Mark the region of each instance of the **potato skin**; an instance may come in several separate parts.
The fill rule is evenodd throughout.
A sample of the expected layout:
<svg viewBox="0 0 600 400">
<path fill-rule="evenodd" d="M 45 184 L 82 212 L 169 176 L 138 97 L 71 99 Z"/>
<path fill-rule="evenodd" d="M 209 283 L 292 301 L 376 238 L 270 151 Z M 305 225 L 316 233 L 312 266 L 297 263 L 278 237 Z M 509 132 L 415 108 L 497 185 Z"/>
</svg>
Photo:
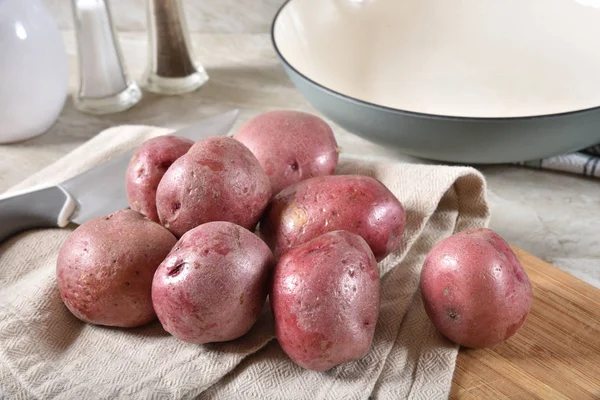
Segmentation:
<svg viewBox="0 0 600 400">
<path fill-rule="evenodd" d="M 131 209 L 144 215 L 156 222 L 160 222 L 156 209 L 156 191 L 159 183 L 165 173 L 175 160 L 186 154 L 194 142 L 185 138 L 174 136 L 160 136 L 148 140 L 143 143 L 132 157 L 126 173 L 126 192 L 129 204 Z"/>
<path fill-rule="evenodd" d="M 61 297 L 66 306 L 75 316 L 83 321 L 91 324 L 121 327 L 136 327 L 147 323 L 155 319 L 151 296 L 151 285 L 155 270 L 176 243 L 176 238 L 167 230 L 158 224 L 131 210 L 122 210 L 106 216 L 93 219 L 81 225 L 70 235 L 61 248 L 57 262 L 57 281 Z"/>
<path fill-rule="evenodd" d="M 367 243 L 360 236 L 344 231 L 336 231 L 327 233 L 289 251 L 279 260 L 275 269 L 270 299 L 275 319 L 276 336 L 282 348 L 293 361 L 304 368 L 316 371 L 323 371 L 343 363 L 361 358 L 370 350 L 379 313 L 380 297 L 380 284 L 377 263 Z"/>
<path fill-rule="evenodd" d="M 404 209 L 400 202 L 382 183 L 371 177 L 356 175 L 341 175 L 311 178 L 288 187 L 273 197 L 260 224 L 261 234 L 278 258 L 290 249 L 325 233 L 336 230 L 345 230 L 359 235 L 366 240 L 378 261 L 380 261 L 396 248 L 402 239 L 406 220 Z"/>
<path fill-rule="evenodd" d="M 322 119 L 317 116 L 308 113 L 290 110 L 276 110 L 260 114 L 244 123 L 233 137 L 247 146 L 254 154 L 269 177 L 272 185 L 273 195 L 292 184 L 313 177 L 333 174 L 338 163 L 338 146 L 330 126 Z"/>
<path fill-rule="evenodd" d="M 274 258 L 268 246 L 255 235 L 244 228 L 229 222 L 211 222 L 199 226 L 185 233 L 155 273 L 152 289 L 152 298 L 157 315 L 165 330 L 182 341 L 198 344 L 233 340 L 246 334 L 257 320 L 268 293 L 268 282 L 274 263 Z"/>
<path fill-rule="evenodd" d="M 513 251 L 503 239 L 490 229 L 481 228 L 460 232 L 441 241 L 430 251 L 423 265 L 420 285 L 426 311 L 439 332 L 457 344 L 470 348 L 490 347 L 505 341 L 517 331 L 525 321 L 532 303 L 532 287 L 527 275 Z"/>
<path fill-rule="evenodd" d="M 176 160 L 163 177 L 158 186 L 156 200 L 158 213 L 161 223 L 178 237 L 195 227 L 211 221 L 226 221 L 234 223 L 251 230 L 255 227 L 271 196 L 271 189 L 269 180 L 262 168 L 250 150 L 236 140 L 228 137 L 211 137 L 195 143 L 187 154 Z"/>
</svg>

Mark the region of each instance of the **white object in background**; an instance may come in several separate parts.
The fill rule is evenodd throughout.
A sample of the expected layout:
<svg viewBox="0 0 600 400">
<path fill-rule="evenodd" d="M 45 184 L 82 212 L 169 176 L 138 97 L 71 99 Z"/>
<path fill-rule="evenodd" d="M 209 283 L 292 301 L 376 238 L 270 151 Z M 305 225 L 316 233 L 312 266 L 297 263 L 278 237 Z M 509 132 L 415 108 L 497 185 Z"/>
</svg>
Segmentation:
<svg viewBox="0 0 600 400">
<path fill-rule="evenodd" d="M 455 0 L 381 0 L 371 1 L 331 0 L 292 0 L 282 8 L 273 31 L 275 44 L 284 59 L 303 76 L 337 93 L 376 105 L 404 111 L 453 117 L 476 118 L 507 118 L 540 116 L 579 111 L 600 106 L 600 8 L 596 8 L 600 0 Z"/>
<path fill-rule="evenodd" d="M 52 17 L 41 0 L 0 0 L 0 143 L 8 143 L 28 139 L 46 132 L 54 123 L 62 110 L 68 91 L 68 70 L 67 57 L 61 35 Z"/>
<path fill-rule="evenodd" d="M 87 97 L 106 97 L 122 91 L 127 85 L 125 74 L 121 67 L 119 56 L 113 42 L 110 22 L 102 1 L 90 0 L 81 0 L 76 2 L 79 9 L 79 23 L 82 27 L 79 31 L 78 39 L 85 45 L 80 48 L 82 65 L 81 66 L 82 74 L 86 76 L 87 80 L 83 80 L 83 86 L 82 90 Z"/>
<path fill-rule="evenodd" d="M 141 90 L 135 82 L 127 77 L 120 49 L 112 22 L 109 8 L 105 0 L 73 0 L 72 4 L 73 8 L 78 48 L 80 75 L 79 89 L 75 97 L 75 106 L 82 111 L 97 114 L 103 114 L 122 111 L 127 109 L 138 103 L 142 97 Z"/>
<path fill-rule="evenodd" d="M 596 8 L 600 8 L 600 0 L 574 0 L 578 3 L 582 5 Z"/>
</svg>

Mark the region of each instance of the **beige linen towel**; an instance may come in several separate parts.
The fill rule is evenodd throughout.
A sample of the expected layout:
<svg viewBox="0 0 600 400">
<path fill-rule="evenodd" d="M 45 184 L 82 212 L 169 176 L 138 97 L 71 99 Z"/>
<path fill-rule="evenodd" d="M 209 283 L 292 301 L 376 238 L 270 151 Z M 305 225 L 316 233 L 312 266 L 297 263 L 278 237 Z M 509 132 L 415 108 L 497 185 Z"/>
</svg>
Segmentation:
<svg viewBox="0 0 600 400">
<path fill-rule="evenodd" d="M 381 310 L 372 350 L 363 358 L 322 373 L 311 372 L 298 367 L 287 358 L 273 338 L 272 318 L 267 304 L 255 327 L 244 337 L 228 343 L 197 345 L 183 343 L 165 333 L 158 322 L 134 329 L 115 329 L 84 324 L 71 315 L 62 303 L 56 286 L 55 263 L 59 248 L 73 228 L 36 230 L 20 234 L 0 245 L 0 398 L 81 399 L 319 399 L 442 399 L 448 397 L 458 348 L 437 333 L 425 314 L 418 289 L 419 275 L 424 257 L 435 243 L 457 231 L 487 225 L 489 216 L 483 177 L 472 168 L 373 163 L 342 157 L 337 173 L 370 175 L 380 180 L 403 202 L 407 212 L 407 226 L 403 242 L 396 251 L 380 263 L 382 290 Z M 165 129 L 142 126 L 121 126 L 104 131 L 82 146 L 13 189 L 22 189 L 36 185 L 57 183 L 151 137 L 167 133 Z"/>
</svg>

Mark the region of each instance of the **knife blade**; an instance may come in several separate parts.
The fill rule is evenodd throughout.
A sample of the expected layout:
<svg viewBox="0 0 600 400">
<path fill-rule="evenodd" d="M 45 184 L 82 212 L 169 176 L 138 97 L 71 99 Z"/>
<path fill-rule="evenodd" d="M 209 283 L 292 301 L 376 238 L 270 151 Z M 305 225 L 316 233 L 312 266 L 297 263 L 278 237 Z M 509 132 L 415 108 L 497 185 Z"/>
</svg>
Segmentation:
<svg viewBox="0 0 600 400">
<path fill-rule="evenodd" d="M 16 233 L 29 229 L 48 227 L 63 227 L 72 222 L 80 224 L 93 218 L 108 214 L 128 207 L 125 186 L 125 175 L 130 160 L 137 149 L 134 148 L 57 185 L 0 198 L 0 242 Z M 170 134 L 187 138 L 196 141 L 207 137 L 227 135 L 233 126 L 238 114 L 236 109 L 204 119 Z"/>
</svg>

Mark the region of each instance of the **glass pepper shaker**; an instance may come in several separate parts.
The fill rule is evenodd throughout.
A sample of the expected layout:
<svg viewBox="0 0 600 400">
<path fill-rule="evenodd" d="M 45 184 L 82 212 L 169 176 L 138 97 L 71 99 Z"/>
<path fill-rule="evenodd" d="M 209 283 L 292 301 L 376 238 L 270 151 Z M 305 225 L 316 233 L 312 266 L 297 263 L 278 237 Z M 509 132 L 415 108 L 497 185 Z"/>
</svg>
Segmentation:
<svg viewBox="0 0 600 400">
<path fill-rule="evenodd" d="M 190 39 L 181 0 L 147 0 L 147 9 L 149 40 L 149 58 L 144 80 L 145 89 L 152 92 L 164 94 L 179 94 L 194 91 L 203 85 L 208 79 L 208 75 L 202 66 L 194 60 Z"/>
<path fill-rule="evenodd" d="M 105 0 L 72 0 L 72 5 L 74 17 L 77 43 L 80 78 L 78 90 L 74 97 L 75 106 L 81 111 L 93 114 L 105 114 L 123 111 L 132 107 L 141 100 L 142 94 L 138 85 L 126 73 L 120 48 L 112 21 L 109 6 Z"/>
</svg>

